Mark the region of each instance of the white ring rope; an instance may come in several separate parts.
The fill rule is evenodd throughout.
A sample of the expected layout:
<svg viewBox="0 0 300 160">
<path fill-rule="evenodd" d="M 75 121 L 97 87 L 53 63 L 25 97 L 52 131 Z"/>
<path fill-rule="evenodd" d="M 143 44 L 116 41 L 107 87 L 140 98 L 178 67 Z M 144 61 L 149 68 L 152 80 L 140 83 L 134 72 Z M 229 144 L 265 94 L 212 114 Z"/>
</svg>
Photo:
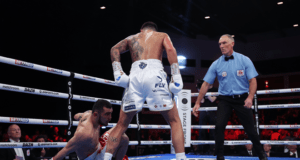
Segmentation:
<svg viewBox="0 0 300 160">
<path fill-rule="evenodd" d="M 4 117 L 0 116 L 0 123 L 12 123 L 21 124 L 50 125 L 59 125 L 66 126 L 68 125 L 68 121 L 64 120 L 60 120 L 42 119 L 20 118 L 18 117 Z M 289 125 L 259 125 L 260 130 L 261 129 L 296 129 L 300 128 L 300 125 L 295 125 L 291 124 Z M 140 127 L 142 129 L 171 129 L 169 125 L 147 125 L 141 124 Z M 191 129 L 215 129 L 215 125 L 193 125 L 192 124 Z M 228 125 L 227 124 L 226 129 L 243 129 L 243 125 Z M 129 124 L 128 128 L 138 128 L 138 124 Z M 105 127 L 109 127 L 111 128 L 117 125 L 115 124 L 117 123 L 110 123 Z M 78 126 L 78 121 L 73 121 L 73 125 L 71 126 Z"/>
<path fill-rule="evenodd" d="M 67 99 L 69 96 L 69 94 L 57 92 L 45 90 L 38 89 L 34 88 L 24 87 L 12 85 L 0 83 L 0 90 L 4 90 L 8 91 L 19 92 L 23 93 L 32 94 L 38 95 L 51 97 L 62 98 Z M 99 99 L 107 100 L 108 101 L 112 104 L 117 105 L 121 105 L 122 101 L 108 99 L 92 97 L 79 95 L 73 94 L 73 95 L 72 99 L 75 100 L 84 101 L 95 102 Z M 144 103 L 143 108 L 148 108 L 148 105 Z"/>
<path fill-rule="evenodd" d="M 172 128 L 168 125 L 148 125 L 140 124 L 140 129 L 170 129 Z M 129 124 L 128 128 L 133 128 L 137 129 L 138 127 L 138 125 L 136 124 Z M 109 127 L 111 128 L 116 126 L 116 123 L 107 123 L 109 124 L 105 127 Z"/>
<path fill-rule="evenodd" d="M 20 142 L 16 143 L 6 142 L 0 142 L 0 148 L 59 148 L 63 147 L 68 143 L 66 142 Z M 168 145 L 172 144 L 171 140 L 167 140 L 169 141 L 141 141 L 141 145 Z M 131 141 L 130 140 L 129 145 L 138 145 L 138 141 Z"/>
<path fill-rule="evenodd" d="M 59 148 L 63 147 L 68 143 L 66 142 L 20 142 L 16 143 L 4 142 L 0 142 L 0 148 Z M 281 145 L 300 145 L 300 141 L 289 141 L 273 140 L 269 140 L 267 141 L 263 140 L 262 139 L 261 144 Z M 172 144 L 172 141 L 170 140 L 166 140 L 168 141 L 141 141 L 141 145 L 168 145 Z M 251 141 L 247 140 L 240 140 L 238 141 L 224 141 L 224 145 L 241 145 L 252 144 Z M 195 140 L 191 141 L 192 146 L 193 145 L 198 145 L 215 144 L 215 141 L 212 140 L 208 141 L 196 141 Z M 131 141 L 130 140 L 129 145 L 138 145 L 138 141 Z"/>
<path fill-rule="evenodd" d="M 25 124 L 44 125 L 55 125 L 66 126 L 68 125 L 68 121 L 66 120 L 60 120 L 42 119 L 25 118 L 15 117 L 6 117 L 0 116 L 0 123 L 10 123 L 21 124 Z M 170 126 L 168 125 L 147 125 L 141 124 L 140 127 L 142 129 L 170 129 Z M 128 128 L 138 128 L 138 125 L 136 124 L 129 124 Z M 117 125 L 115 124 L 117 123 L 108 123 L 108 126 L 105 126 L 111 128 Z M 73 121 L 73 125 L 71 126 L 78 126 L 79 121 Z"/>
<path fill-rule="evenodd" d="M 169 125 L 148 125 L 140 124 L 140 129 L 171 129 Z M 138 125 L 136 124 L 130 124 L 129 123 L 128 128 L 133 128 L 137 129 L 138 127 Z M 111 128 L 116 126 L 116 123 L 107 123 L 109 124 L 105 127 L 109 127 Z"/>
<path fill-rule="evenodd" d="M 300 127 L 300 125 L 291 124 L 289 125 L 259 125 L 259 128 L 262 129 L 299 129 Z M 193 125 L 192 124 L 191 129 L 215 129 L 215 125 Z M 244 129 L 242 125 L 228 125 L 227 124 L 226 129 Z"/>
<path fill-rule="evenodd" d="M 59 148 L 63 147 L 68 143 L 66 142 L 20 142 L 16 143 L 6 142 L 0 142 L 0 148 Z M 141 145 L 168 145 L 172 144 L 171 140 L 167 140 L 169 141 L 141 141 Z M 131 141 L 130 140 L 129 145 L 138 145 L 138 141 Z"/>
<path fill-rule="evenodd" d="M 297 104 L 282 104 L 268 105 L 258 105 L 258 109 L 271 109 L 286 108 L 300 108 L 300 103 L 295 103 Z M 254 109 L 254 106 L 252 106 L 252 109 Z"/>
<path fill-rule="evenodd" d="M 300 141 L 289 141 L 273 140 L 260 140 L 261 144 L 265 144 L 278 145 L 300 145 Z M 224 144 L 225 145 L 240 145 L 251 144 L 253 143 L 249 140 L 227 141 L 225 139 Z M 194 140 L 190 142 L 192 143 L 190 144 L 195 145 L 200 145 L 211 144 L 215 144 L 215 141 L 211 140 L 212 141 L 196 141 Z"/>
<path fill-rule="evenodd" d="M 4 142 L 0 142 L 0 148 L 61 148 L 66 146 L 67 142 L 20 142 L 16 143 Z M 138 145 L 138 141 L 131 141 L 130 140 L 129 145 Z"/>
<path fill-rule="evenodd" d="M 62 98 L 67 99 L 69 96 L 69 94 L 57 92 L 45 90 L 38 89 L 34 88 L 24 87 L 19 86 L 11 85 L 0 83 L 0 90 L 5 90 L 9 91 L 25 93 L 39 95 L 51 97 Z M 72 99 L 75 100 L 87 101 L 91 102 L 95 102 L 99 99 L 103 99 L 104 98 L 98 98 L 85 96 L 77 95 L 74 94 Z M 121 101 L 106 99 L 103 100 L 106 100 L 113 104 L 117 105 L 121 105 Z"/>
<path fill-rule="evenodd" d="M 10 123 L 23 124 L 27 124 L 44 125 L 57 125 L 66 126 L 68 125 L 68 121 L 66 120 L 58 120 L 42 119 L 36 119 L 26 118 L 10 117 L 4 117 L 0 116 L 0 123 Z M 77 126 L 78 125 L 78 121 L 73 121 L 73 126 Z"/>
<path fill-rule="evenodd" d="M 295 103 L 297 104 L 283 104 L 267 105 L 258 105 L 258 109 L 271 109 L 286 108 L 300 108 L 300 103 Z M 197 110 L 200 111 L 217 111 L 217 107 L 201 107 Z M 254 106 L 252 106 L 252 109 L 254 109 Z M 191 108 L 191 112 L 193 109 L 194 108 Z"/>
<path fill-rule="evenodd" d="M 261 90 L 257 91 L 257 95 L 269 94 L 273 94 L 288 93 L 300 92 L 300 88 L 291 88 L 289 89 L 282 89 L 274 90 L 276 89 L 272 90 Z M 217 92 L 207 92 L 205 96 L 217 96 L 220 94 Z M 191 93 L 191 97 L 196 97 L 200 94 L 198 93 Z"/>
<path fill-rule="evenodd" d="M 208 92 L 204 95 L 207 96 L 219 96 L 219 93 L 217 92 Z M 200 93 L 191 93 L 191 97 L 197 97 L 199 94 Z"/>
<path fill-rule="evenodd" d="M 0 56 L 0 62 L 16 66 L 27 68 L 31 69 L 45 72 L 68 77 L 71 75 L 71 72 L 53 68 L 40 65 L 23 61 Z M 108 80 L 90 76 L 77 73 L 74 73 L 74 78 L 89 81 L 94 82 L 111 85 L 113 86 L 117 86 L 114 81 Z"/>
</svg>

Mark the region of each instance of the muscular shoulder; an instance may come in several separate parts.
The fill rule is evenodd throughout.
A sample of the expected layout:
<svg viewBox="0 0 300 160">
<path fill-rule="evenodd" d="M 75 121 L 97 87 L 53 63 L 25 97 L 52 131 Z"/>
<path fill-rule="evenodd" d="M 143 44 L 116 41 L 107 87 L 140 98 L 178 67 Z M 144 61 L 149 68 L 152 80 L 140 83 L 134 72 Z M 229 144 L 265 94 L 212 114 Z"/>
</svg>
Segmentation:
<svg viewBox="0 0 300 160">
<path fill-rule="evenodd" d="M 166 33 L 162 32 L 154 32 L 159 36 L 165 38 L 165 37 L 169 37 L 170 36 Z"/>
<path fill-rule="evenodd" d="M 92 137 L 93 139 L 92 134 L 89 134 L 94 130 L 90 129 L 93 127 L 88 124 L 86 124 L 82 126 L 78 126 L 76 132 L 74 134 L 75 139 L 78 141 L 88 141 L 92 139 Z"/>
<path fill-rule="evenodd" d="M 93 111 L 87 111 L 83 113 L 82 114 L 79 120 L 80 123 L 87 121 L 90 116 L 91 116 L 92 112 Z"/>
<path fill-rule="evenodd" d="M 85 141 L 89 139 L 90 138 L 86 135 L 88 135 L 86 130 L 84 129 L 86 128 L 80 128 L 75 131 L 77 132 L 75 132 L 73 137 L 75 141 L 76 139 L 77 143 L 79 141 Z"/>
<path fill-rule="evenodd" d="M 136 33 L 138 34 L 131 35 L 125 38 L 127 40 L 132 40 L 133 38 L 137 38 L 139 35 L 139 33 Z"/>
<path fill-rule="evenodd" d="M 92 112 L 93 111 L 87 111 L 83 113 L 82 118 L 86 118 L 90 116 Z"/>
</svg>

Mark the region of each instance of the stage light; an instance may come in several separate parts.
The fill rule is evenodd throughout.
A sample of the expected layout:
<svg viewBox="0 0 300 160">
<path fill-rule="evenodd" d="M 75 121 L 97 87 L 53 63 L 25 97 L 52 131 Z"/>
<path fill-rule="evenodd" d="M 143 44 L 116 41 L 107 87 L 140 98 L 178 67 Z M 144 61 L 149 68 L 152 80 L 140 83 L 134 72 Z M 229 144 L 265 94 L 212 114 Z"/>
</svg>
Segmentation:
<svg viewBox="0 0 300 160">
<path fill-rule="evenodd" d="M 186 57 L 181 55 L 179 56 L 178 57 L 179 68 L 181 69 L 184 69 L 186 66 L 187 61 L 186 63 Z"/>
</svg>

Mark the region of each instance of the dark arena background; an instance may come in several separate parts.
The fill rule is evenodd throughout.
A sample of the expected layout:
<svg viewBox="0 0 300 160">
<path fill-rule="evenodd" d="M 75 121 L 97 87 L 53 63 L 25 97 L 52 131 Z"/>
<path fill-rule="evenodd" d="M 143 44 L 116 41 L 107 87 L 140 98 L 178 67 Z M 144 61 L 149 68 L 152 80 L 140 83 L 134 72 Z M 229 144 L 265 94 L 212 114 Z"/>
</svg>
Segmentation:
<svg viewBox="0 0 300 160">
<path fill-rule="evenodd" d="M 284 0 L 282 4 L 274 0 L 263 1 L 259 0 L 240 1 L 226 0 L 92 0 L 85 1 L 69 0 L 1 0 L 0 56 L 6 57 L 58 69 L 110 80 L 114 80 L 110 56 L 110 48 L 128 36 L 138 33 L 142 24 L 147 21 L 154 21 L 158 26 L 158 30 L 169 34 L 178 55 L 186 57 L 185 68 L 181 70 L 185 89 L 189 89 L 194 93 L 198 92 L 196 88 L 197 80 L 203 78 L 212 62 L 222 55 L 217 42 L 222 34 L 234 34 L 235 42 L 234 50 L 247 56 L 252 60 L 259 74 L 257 78 L 258 90 L 300 88 L 300 53 L 299 49 L 300 35 L 300 27 L 299 0 Z M 0 90 L 0 116 L 10 117 L 63 120 L 68 120 L 68 103 L 66 99 L 43 96 Z M 68 78 L 61 76 L 6 64 L 0 62 L 0 83 L 59 92 L 68 93 Z M 104 84 L 74 79 L 72 90 L 73 94 L 121 101 L 124 89 Z M 300 123 L 299 107 L 291 108 L 259 110 L 259 124 L 270 125 L 290 124 L 295 125 Z M 67 141 L 66 126 L 58 126 L 59 131 L 55 132 L 55 126 L 45 125 L 32 125 L 20 124 L 22 135 L 21 141 L 33 142 L 35 137 L 40 134 L 47 136 L 47 141 L 56 142 Z M 144 129 L 139 133 L 134 129 L 128 129 L 126 133 L 131 141 L 135 141 L 139 138 L 146 141 L 159 140 L 170 140 L 170 130 L 158 129 Z M 264 95 L 258 96 L 258 105 L 279 104 L 300 104 L 300 93 L 293 93 Z M 154 145 L 150 146 L 135 145 L 129 146 L 127 154 L 129 157 L 162 154 L 170 154 L 170 145 Z M 291 137 L 293 141 L 299 141 L 300 135 L 300 129 L 272 129 L 267 133 L 260 129 L 261 140 L 271 140 L 272 133 L 277 132 L 281 135 L 276 140 L 283 140 L 286 136 Z M 144 109 L 139 115 L 139 123 L 144 124 L 167 124 L 160 114 Z M 77 113 L 92 109 L 94 103 L 72 100 L 72 116 Z M 121 55 L 121 63 L 124 71 L 129 74 L 132 62 L 129 51 Z M 235 135 L 236 128 L 225 132 L 225 140 L 247 140 L 245 133 Z M 7 138 L 7 129 L 10 124 L 0 122 L 0 141 L 4 142 Z M 229 147 L 226 156 L 239 156 L 240 150 L 245 146 L 236 146 L 235 150 Z M 113 105 L 113 117 L 111 123 L 117 123 L 120 109 L 120 105 Z M 164 51 L 163 62 L 166 72 L 170 75 L 170 66 L 168 62 L 166 53 Z M 237 117 L 234 113 L 227 124 L 240 125 Z M 198 155 L 193 147 L 188 147 L 185 154 Z M 191 136 L 192 140 L 197 140 L 199 132 L 193 128 Z M 198 119 L 192 115 L 192 125 L 198 125 Z M 192 98 L 192 108 L 197 98 Z M 130 124 L 136 124 L 135 116 Z M 217 80 L 213 86 L 218 87 Z M 73 133 L 77 127 L 72 127 Z M 272 150 L 277 151 L 275 145 Z M 298 156 L 300 156 L 298 144 Z M 211 155 L 208 151 L 205 155 Z"/>
</svg>

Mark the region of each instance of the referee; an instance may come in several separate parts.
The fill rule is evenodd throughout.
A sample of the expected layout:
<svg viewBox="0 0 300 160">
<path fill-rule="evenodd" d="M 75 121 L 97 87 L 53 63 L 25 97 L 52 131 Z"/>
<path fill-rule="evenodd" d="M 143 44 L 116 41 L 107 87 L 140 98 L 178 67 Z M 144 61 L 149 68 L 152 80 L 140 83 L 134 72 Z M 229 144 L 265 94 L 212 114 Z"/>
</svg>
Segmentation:
<svg viewBox="0 0 300 160">
<path fill-rule="evenodd" d="M 215 155 L 217 155 L 217 160 L 224 160 L 224 134 L 225 128 L 230 117 L 233 109 L 234 109 L 242 124 L 246 133 L 253 144 L 254 149 L 258 155 L 260 160 L 268 160 L 261 145 L 259 137 L 255 130 L 254 126 L 253 113 L 251 109 L 253 100 L 257 87 L 256 77 L 258 74 L 251 60 L 247 57 L 239 53 L 233 51 L 234 41 L 233 37 L 229 34 L 225 34 L 220 37 L 219 44 L 222 54 L 223 55 L 214 61 L 208 70 L 203 80 L 206 81 L 202 84 L 197 100 L 193 109 L 193 113 L 197 118 L 199 113 L 198 110 L 200 106 L 200 102 L 207 92 L 210 84 L 212 84 L 217 76 L 219 83 L 219 100 L 217 112 L 217 116 L 215 132 Z"/>
</svg>

